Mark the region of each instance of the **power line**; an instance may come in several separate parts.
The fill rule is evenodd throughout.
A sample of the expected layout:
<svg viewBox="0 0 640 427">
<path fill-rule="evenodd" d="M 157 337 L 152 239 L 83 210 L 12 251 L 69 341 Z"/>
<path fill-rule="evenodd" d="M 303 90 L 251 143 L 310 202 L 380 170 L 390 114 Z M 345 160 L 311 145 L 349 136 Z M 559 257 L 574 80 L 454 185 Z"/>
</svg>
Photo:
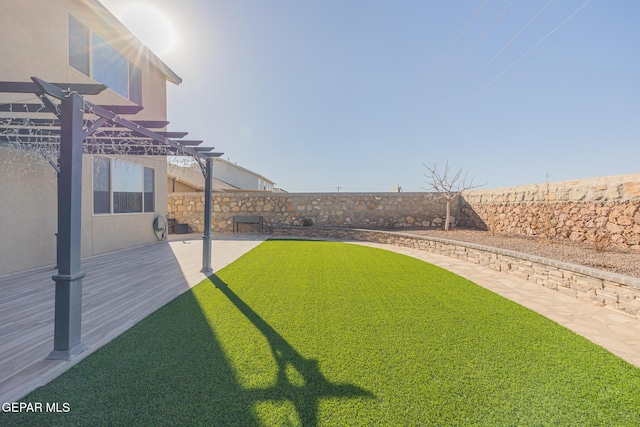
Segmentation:
<svg viewBox="0 0 640 427">
<path fill-rule="evenodd" d="M 466 53 L 463 57 L 445 77 L 441 82 L 436 88 L 432 94 L 432 96 L 448 81 L 458 68 L 467 58 L 471 53 L 484 39 L 489 33 L 492 29 L 501 19 L 517 0 L 512 0 L 511 2 L 503 11 L 492 23 L 489 27 Z"/>
<path fill-rule="evenodd" d="M 511 2 L 497 18 L 493 22 L 489 27 L 482 35 L 479 39 L 469 50 L 460 61 L 454 68 L 451 73 L 455 72 L 458 67 L 462 64 L 471 53 L 484 39 L 492 29 L 501 19 L 513 5 L 517 0 L 512 0 Z"/>
<path fill-rule="evenodd" d="M 466 25 L 462 31 L 457 37 L 453 43 L 449 48 L 433 70 L 427 78 L 427 80 L 433 76 L 454 48 L 481 11 L 485 6 L 489 0 L 484 0 L 483 2 Z"/>
<path fill-rule="evenodd" d="M 592 1 L 588 0 L 551 31 L 529 49 L 515 61 L 497 76 L 476 93 L 459 108 L 455 111 L 458 112 L 472 100 L 483 92 L 509 70 L 516 65 L 538 46 L 544 42 L 548 38 L 556 31 L 575 16 L 578 13 Z"/>
<path fill-rule="evenodd" d="M 521 29 L 485 64 L 463 85 L 457 92 L 444 103 L 443 103 L 441 107 L 448 105 L 454 98 L 458 95 L 484 70 L 505 50 L 538 18 L 555 0 L 551 0 Z"/>
</svg>

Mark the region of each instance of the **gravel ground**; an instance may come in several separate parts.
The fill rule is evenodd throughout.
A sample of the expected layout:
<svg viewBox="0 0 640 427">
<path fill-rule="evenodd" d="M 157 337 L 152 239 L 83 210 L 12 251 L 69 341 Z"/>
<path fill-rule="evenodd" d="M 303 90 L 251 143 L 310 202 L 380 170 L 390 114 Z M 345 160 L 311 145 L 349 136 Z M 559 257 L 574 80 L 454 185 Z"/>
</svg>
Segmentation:
<svg viewBox="0 0 640 427">
<path fill-rule="evenodd" d="M 491 236 L 489 232 L 474 230 L 455 229 L 450 231 L 436 230 L 414 230 L 406 232 L 413 234 L 417 234 L 495 247 L 529 254 L 613 272 L 633 277 L 640 278 L 640 252 L 632 251 L 614 247 L 610 247 L 602 251 L 595 251 L 590 243 L 565 242 L 561 241 L 544 242 L 537 238 L 533 238 L 517 236 L 499 235 Z"/>
</svg>

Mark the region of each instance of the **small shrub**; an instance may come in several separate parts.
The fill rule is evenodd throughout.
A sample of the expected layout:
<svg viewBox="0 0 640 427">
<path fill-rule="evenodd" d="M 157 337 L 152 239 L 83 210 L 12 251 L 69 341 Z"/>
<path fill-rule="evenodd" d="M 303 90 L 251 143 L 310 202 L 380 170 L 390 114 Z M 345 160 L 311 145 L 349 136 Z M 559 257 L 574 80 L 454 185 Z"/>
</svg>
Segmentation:
<svg viewBox="0 0 640 427">
<path fill-rule="evenodd" d="M 310 218 L 303 218 L 302 223 L 302 225 L 306 227 L 314 225 L 313 224 L 313 220 Z"/>
</svg>

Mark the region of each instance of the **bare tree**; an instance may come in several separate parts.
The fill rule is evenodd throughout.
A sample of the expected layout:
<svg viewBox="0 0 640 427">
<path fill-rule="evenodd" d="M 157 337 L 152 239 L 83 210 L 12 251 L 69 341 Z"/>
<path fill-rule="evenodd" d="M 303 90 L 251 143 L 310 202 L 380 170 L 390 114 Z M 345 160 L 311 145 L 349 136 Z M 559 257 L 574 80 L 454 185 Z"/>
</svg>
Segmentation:
<svg viewBox="0 0 640 427">
<path fill-rule="evenodd" d="M 463 170 L 462 166 L 453 176 L 448 161 L 445 165 L 444 170 L 440 171 L 435 163 L 432 168 L 423 163 L 428 172 L 423 173 L 427 179 L 427 187 L 421 187 L 427 191 L 434 191 L 441 194 L 439 195 L 446 200 L 446 216 L 444 226 L 444 230 L 449 230 L 451 213 L 451 202 L 463 192 L 480 186 L 482 185 L 473 185 L 473 178 L 467 183 L 467 174 L 462 175 Z"/>
</svg>

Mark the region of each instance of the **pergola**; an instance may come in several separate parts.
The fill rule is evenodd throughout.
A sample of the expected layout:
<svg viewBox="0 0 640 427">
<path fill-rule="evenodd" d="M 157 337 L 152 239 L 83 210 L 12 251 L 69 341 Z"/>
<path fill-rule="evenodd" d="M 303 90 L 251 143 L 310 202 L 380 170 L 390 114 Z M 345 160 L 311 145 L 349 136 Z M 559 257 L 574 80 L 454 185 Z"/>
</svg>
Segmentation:
<svg viewBox="0 0 640 427">
<path fill-rule="evenodd" d="M 149 130 L 164 128 L 168 121 L 128 120 L 122 117 L 140 112 L 143 107 L 134 105 L 96 105 L 86 100 L 83 96 L 100 94 L 107 86 L 98 84 L 49 83 L 33 76 L 31 82 L 0 82 L 0 94 L 33 94 L 36 103 L 12 102 L 0 103 L 0 145 L 31 151 L 43 155 L 58 173 L 58 209 L 57 274 L 52 277 L 55 283 L 55 310 L 54 349 L 47 359 L 69 359 L 83 351 L 85 347 L 81 340 L 82 280 L 85 275 L 81 268 L 82 154 L 103 154 L 192 156 L 200 165 L 205 178 L 205 207 L 202 272 L 211 275 L 212 158 L 223 155 L 212 151 L 214 147 L 200 147 L 201 141 L 181 140 L 187 132 L 166 132 Z"/>
</svg>

